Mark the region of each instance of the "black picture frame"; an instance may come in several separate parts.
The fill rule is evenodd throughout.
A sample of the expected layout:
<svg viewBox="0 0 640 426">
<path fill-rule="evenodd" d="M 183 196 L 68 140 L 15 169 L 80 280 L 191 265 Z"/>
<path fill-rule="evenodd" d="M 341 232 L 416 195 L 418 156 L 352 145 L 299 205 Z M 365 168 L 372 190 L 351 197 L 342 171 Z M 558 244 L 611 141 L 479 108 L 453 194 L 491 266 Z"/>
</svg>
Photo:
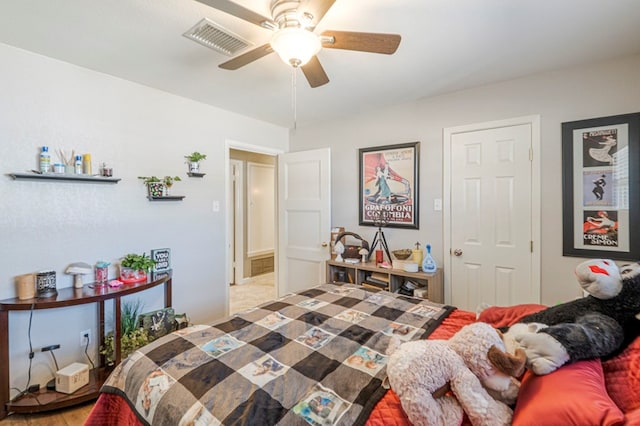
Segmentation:
<svg viewBox="0 0 640 426">
<path fill-rule="evenodd" d="M 379 217 L 384 217 L 385 222 L 382 226 L 400 228 L 419 229 L 419 153 L 420 141 L 400 144 L 371 147 L 359 149 L 359 224 L 365 226 L 379 226 Z"/>
<path fill-rule="evenodd" d="M 640 187 L 640 112 L 562 123 L 563 241 L 563 256 L 639 261 L 640 257 L 640 197 L 638 191 Z"/>
</svg>

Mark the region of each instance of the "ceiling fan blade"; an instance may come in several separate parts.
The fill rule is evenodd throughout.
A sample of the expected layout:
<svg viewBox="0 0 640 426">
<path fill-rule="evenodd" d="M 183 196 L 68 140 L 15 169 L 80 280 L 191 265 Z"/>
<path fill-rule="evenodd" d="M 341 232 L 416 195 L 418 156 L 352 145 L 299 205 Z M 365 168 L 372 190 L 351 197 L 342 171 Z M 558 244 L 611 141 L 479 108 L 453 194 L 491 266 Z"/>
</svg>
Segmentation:
<svg viewBox="0 0 640 426">
<path fill-rule="evenodd" d="M 322 33 L 323 38 L 333 38 L 333 43 L 323 41 L 322 46 L 326 48 L 342 49 L 375 53 L 388 54 L 393 54 L 397 49 L 401 40 L 401 36 L 396 34 L 372 33 L 351 32 L 343 31 L 335 31 L 329 30 Z"/>
<path fill-rule="evenodd" d="M 312 88 L 318 87 L 328 83 L 329 79 L 322 66 L 317 56 L 313 56 L 308 63 L 301 67 L 302 71 L 306 78 Z"/>
<path fill-rule="evenodd" d="M 336 0 L 304 0 L 301 6 L 298 7 L 298 11 L 306 12 L 312 15 L 312 28 L 315 28 L 330 8 L 332 7 Z"/>
<path fill-rule="evenodd" d="M 269 43 L 266 44 L 251 50 L 232 59 L 219 65 L 219 67 L 224 69 L 231 70 L 235 70 L 252 62 L 265 56 L 273 51 Z"/>
<path fill-rule="evenodd" d="M 199 2 L 251 23 L 264 28 L 266 22 L 268 27 L 273 28 L 274 24 L 272 20 L 235 3 L 228 0 L 196 0 Z"/>
</svg>

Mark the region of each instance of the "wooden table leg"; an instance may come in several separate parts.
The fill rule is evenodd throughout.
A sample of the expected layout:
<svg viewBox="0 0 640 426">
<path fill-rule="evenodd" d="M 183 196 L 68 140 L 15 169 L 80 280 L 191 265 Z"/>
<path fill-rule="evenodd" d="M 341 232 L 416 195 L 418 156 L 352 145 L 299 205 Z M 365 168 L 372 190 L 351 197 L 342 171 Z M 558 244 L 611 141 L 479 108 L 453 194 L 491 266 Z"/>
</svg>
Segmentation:
<svg viewBox="0 0 640 426">
<path fill-rule="evenodd" d="M 8 415 L 6 405 L 10 400 L 10 380 L 9 376 L 10 372 L 9 359 L 9 339 L 8 316 L 8 311 L 0 311 L 0 404 L 0 419 L 4 418 Z"/>
</svg>

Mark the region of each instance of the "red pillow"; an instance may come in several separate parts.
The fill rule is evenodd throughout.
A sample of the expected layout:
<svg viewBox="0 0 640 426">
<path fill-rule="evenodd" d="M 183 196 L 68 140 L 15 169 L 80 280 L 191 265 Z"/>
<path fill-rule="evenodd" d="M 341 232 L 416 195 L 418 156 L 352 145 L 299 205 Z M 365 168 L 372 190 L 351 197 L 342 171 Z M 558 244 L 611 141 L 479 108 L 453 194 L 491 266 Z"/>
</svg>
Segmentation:
<svg viewBox="0 0 640 426">
<path fill-rule="evenodd" d="M 640 409 L 640 338 L 636 338 L 622 353 L 617 356 L 602 363 L 604 372 L 606 379 L 606 387 L 613 401 L 626 413 L 636 409 Z"/>
<path fill-rule="evenodd" d="M 493 327 L 498 328 L 512 325 L 527 315 L 546 309 L 546 305 L 534 304 L 521 304 L 507 307 L 491 306 L 480 312 L 478 317 L 478 321 L 487 323 L 492 325 Z"/>
<path fill-rule="evenodd" d="M 607 394 L 605 386 L 602 365 L 599 359 L 580 361 L 566 365 L 547 375 L 537 376 L 528 370 L 524 375 L 517 401 L 512 425 L 517 426 L 557 426 L 623 425 L 625 420 L 624 415 Z"/>
</svg>

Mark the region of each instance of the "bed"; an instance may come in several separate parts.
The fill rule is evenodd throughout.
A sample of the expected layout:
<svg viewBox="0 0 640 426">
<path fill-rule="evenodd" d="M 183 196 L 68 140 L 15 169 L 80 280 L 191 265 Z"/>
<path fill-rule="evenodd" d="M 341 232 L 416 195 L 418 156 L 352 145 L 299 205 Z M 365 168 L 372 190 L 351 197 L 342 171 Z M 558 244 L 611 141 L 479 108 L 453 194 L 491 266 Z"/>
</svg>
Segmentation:
<svg viewBox="0 0 640 426">
<path fill-rule="evenodd" d="M 101 394 L 85 425 L 147 425 L 244 424 L 322 425 L 331 424 L 380 426 L 385 425 L 410 425 L 395 393 L 384 386 L 386 356 L 385 350 L 392 335 L 404 340 L 448 338 L 466 324 L 479 320 L 498 326 L 510 325 L 524 315 L 544 307 L 540 305 L 524 305 L 508 308 L 489 308 L 479 315 L 424 300 L 348 284 L 324 284 L 270 302 L 209 325 L 195 325 L 163 337 L 140 349 L 117 366 L 101 390 Z M 640 338 L 621 354 L 609 361 L 583 361 L 564 367 L 549 375 L 538 377 L 525 372 L 512 424 L 525 425 L 595 425 L 640 424 Z"/>
</svg>

